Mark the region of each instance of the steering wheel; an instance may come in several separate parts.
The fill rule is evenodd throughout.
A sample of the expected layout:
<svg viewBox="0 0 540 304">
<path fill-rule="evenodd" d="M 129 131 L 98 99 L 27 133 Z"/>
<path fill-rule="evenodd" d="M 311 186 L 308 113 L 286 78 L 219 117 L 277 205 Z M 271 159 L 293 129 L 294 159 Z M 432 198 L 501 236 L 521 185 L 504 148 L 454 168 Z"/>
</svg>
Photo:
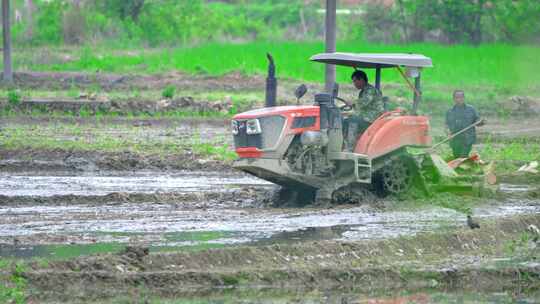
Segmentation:
<svg viewBox="0 0 540 304">
<path fill-rule="evenodd" d="M 339 97 L 333 97 L 336 99 L 344 103 L 344 105 L 338 108 L 342 111 L 351 111 L 353 109 L 352 105 L 350 105 L 346 102 L 347 101 Z"/>
</svg>

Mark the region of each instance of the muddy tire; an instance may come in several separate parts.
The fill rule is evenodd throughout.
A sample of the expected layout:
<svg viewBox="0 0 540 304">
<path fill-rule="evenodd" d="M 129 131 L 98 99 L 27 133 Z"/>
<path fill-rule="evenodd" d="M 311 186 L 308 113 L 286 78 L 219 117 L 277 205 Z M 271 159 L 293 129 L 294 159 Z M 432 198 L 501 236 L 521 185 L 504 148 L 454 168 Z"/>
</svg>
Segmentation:
<svg viewBox="0 0 540 304">
<path fill-rule="evenodd" d="M 333 190 L 323 189 L 318 189 L 315 194 L 315 197 L 313 205 L 318 207 L 327 208 L 331 206 L 332 202 L 333 193 L 334 191 Z"/>
<path fill-rule="evenodd" d="M 377 172 L 377 175 L 375 181 L 378 193 L 385 195 L 402 195 L 410 191 L 417 179 L 418 169 L 413 160 L 406 156 L 400 156 L 400 157 L 393 159 Z"/>
<path fill-rule="evenodd" d="M 375 202 L 377 198 L 375 194 L 369 186 L 358 184 L 353 183 L 339 189 L 334 192 L 332 196 L 332 202 L 336 204 L 357 204 L 370 203 Z"/>
<path fill-rule="evenodd" d="M 272 190 L 269 196 L 270 205 L 274 207 L 299 207 L 307 205 L 311 203 L 315 200 L 315 191 L 312 189 L 305 188 L 299 189 L 295 189 L 287 187 L 277 187 Z"/>
</svg>

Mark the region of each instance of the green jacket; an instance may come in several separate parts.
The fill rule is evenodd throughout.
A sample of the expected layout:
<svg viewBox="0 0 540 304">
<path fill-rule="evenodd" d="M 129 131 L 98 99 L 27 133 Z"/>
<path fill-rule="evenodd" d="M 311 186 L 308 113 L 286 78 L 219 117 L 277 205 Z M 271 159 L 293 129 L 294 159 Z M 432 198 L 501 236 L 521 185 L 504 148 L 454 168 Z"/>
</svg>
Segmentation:
<svg viewBox="0 0 540 304">
<path fill-rule="evenodd" d="M 468 104 L 464 104 L 463 106 L 454 105 L 446 114 L 446 124 L 449 129 L 451 133 L 456 133 L 477 122 L 480 118 L 475 108 Z M 477 128 L 473 127 L 464 132 L 453 139 L 453 141 L 463 141 L 467 145 L 473 145 L 476 141 L 476 129 Z"/>
<path fill-rule="evenodd" d="M 372 122 L 380 116 L 384 111 L 384 104 L 381 92 L 373 86 L 368 84 L 359 92 L 359 96 L 354 106 L 356 115 L 368 122 Z"/>
</svg>

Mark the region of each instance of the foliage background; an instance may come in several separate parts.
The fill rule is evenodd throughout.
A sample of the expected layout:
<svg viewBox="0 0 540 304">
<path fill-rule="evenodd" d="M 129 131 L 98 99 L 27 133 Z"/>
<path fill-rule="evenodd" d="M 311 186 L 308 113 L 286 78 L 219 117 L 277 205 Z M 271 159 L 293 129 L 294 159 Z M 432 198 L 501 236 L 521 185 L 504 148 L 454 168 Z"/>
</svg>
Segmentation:
<svg viewBox="0 0 540 304">
<path fill-rule="evenodd" d="M 109 45 L 183 46 L 209 42 L 243 42 L 257 40 L 314 40 L 323 37 L 324 1 L 304 0 L 236 0 L 222 1 L 180 0 L 13 0 L 14 40 L 19 44 L 41 45 L 84 44 L 105 43 Z M 510 43 L 532 44 L 540 42 L 540 0 L 499 0 L 495 1 L 479 0 L 407 0 L 385 1 L 338 0 L 340 10 L 338 38 L 345 41 L 364 41 L 388 43 L 433 42 L 448 44 Z"/>
</svg>

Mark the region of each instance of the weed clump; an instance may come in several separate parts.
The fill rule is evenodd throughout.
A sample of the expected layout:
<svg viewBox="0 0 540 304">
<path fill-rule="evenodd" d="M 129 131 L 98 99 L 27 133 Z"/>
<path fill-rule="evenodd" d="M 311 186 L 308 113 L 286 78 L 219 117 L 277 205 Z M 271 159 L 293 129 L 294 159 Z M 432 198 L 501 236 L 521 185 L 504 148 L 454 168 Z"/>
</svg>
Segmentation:
<svg viewBox="0 0 540 304">
<path fill-rule="evenodd" d="M 9 90 L 7 96 L 8 101 L 10 105 L 14 106 L 18 106 L 21 102 L 22 98 L 21 94 L 19 90 Z"/>
<path fill-rule="evenodd" d="M 25 293 L 27 285 L 26 279 L 24 277 L 24 272 L 25 270 L 22 264 L 16 263 L 11 273 L 8 277 L 0 278 L 0 303 L 26 303 L 26 297 Z M 3 261 L 0 261 L 0 269 L 8 266 L 8 264 Z"/>
<path fill-rule="evenodd" d="M 169 85 L 162 91 L 162 96 L 163 98 L 172 99 L 174 97 L 175 93 L 175 88 L 176 87 Z"/>
</svg>

